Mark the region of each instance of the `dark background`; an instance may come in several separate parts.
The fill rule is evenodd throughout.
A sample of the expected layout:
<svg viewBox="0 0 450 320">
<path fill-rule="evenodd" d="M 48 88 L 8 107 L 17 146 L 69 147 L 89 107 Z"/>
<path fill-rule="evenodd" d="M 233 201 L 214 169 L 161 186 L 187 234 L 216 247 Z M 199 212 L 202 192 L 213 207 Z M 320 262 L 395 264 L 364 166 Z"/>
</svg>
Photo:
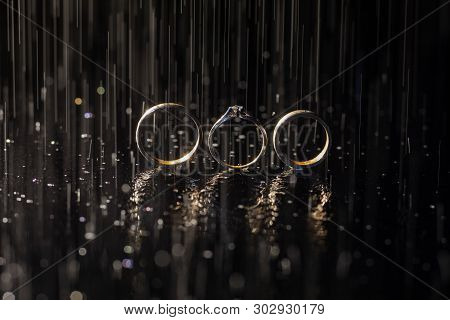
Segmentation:
<svg viewBox="0 0 450 320">
<path fill-rule="evenodd" d="M 52 1 L 0 0 L 0 134 L 3 150 L 0 156 L 1 177 L 0 218 L 0 293 L 4 298 L 33 299 L 183 298 L 414 299 L 440 299 L 450 295 L 450 255 L 448 249 L 449 166 L 448 135 L 450 74 L 450 3 L 432 0 L 374 1 L 205 1 Z M 247 172 L 221 173 L 208 158 L 204 144 L 186 169 L 192 175 L 162 172 L 138 174 L 153 166 L 138 154 L 133 137 L 137 122 L 145 107 L 167 101 L 180 103 L 203 124 L 211 124 L 232 104 L 241 104 L 270 129 L 281 115 L 296 108 L 315 111 L 330 126 L 333 141 L 328 160 L 306 171 L 278 175 L 281 171 L 265 169 L 274 158 L 272 146 L 259 166 Z"/>
</svg>

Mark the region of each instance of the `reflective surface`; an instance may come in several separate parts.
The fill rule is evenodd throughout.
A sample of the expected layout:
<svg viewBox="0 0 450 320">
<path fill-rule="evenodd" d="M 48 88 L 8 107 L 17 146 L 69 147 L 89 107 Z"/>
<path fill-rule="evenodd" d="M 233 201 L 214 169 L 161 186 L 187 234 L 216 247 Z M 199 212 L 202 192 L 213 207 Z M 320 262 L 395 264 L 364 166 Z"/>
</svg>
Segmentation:
<svg viewBox="0 0 450 320">
<path fill-rule="evenodd" d="M 436 1 L 314 1 L 77 1 L 19 1 L 10 9 L 0 0 L 0 139 L 3 148 L 0 157 L 0 295 L 4 298 L 26 299 L 193 298 L 326 298 L 345 299 L 444 298 L 450 295 L 449 209 L 448 86 L 450 82 L 448 6 L 444 6 L 404 34 L 400 33 L 443 3 Z M 136 125 L 144 106 L 168 101 L 178 102 L 200 121 L 203 134 L 230 105 L 244 105 L 271 133 L 279 117 L 296 108 L 314 110 L 330 127 L 333 142 L 327 159 L 314 168 L 293 172 L 281 167 L 271 145 L 259 164 L 246 171 L 223 171 L 209 158 L 204 134 L 197 154 L 185 165 L 170 169 L 156 167 L 139 156 L 134 141 Z"/>
</svg>

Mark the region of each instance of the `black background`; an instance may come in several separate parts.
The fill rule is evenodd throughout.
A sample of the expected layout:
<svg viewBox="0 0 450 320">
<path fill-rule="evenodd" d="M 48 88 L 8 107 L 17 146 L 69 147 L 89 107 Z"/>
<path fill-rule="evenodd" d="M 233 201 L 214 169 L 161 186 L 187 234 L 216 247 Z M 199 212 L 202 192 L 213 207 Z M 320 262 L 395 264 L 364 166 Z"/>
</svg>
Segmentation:
<svg viewBox="0 0 450 320">
<path fill-rule="evenodd" d="M 4 150 L 0 155 L 1 174 L 0 221 L 0 291 L 4 298 L 12 291 L 16 299 L 67 299 L 80 293 L 87 299 L 124 298 L 318 298 L 353 299 L 446 298 L 450 290 L 450 257 L 448 249 L 449 166 L 448 137 L 449 103 L 450 3 L 442 1 L 331 1 L 86 1 L 0 1 L 0 135 Z M 328 160 L 302 173 L 278 177 L 265 169 L 274 153 L 270 147 L 264 160 L 249 172 L 235 172 L 214 182 L 213 175 L 197 170 L 187 178 L 180 174 L 154 174 L 142 183 L 138 174 L 150 166 L 137 152 L 133 134 L 138 120 L 146 106 L 168 101 L 180 103 L 203 124 L 212 124 L 231 104 L 243 105 L 269 129 L 281 115 L 297 108 L 313 110 L 330 126 L 333 141 Z M 274 217 L 273 224 L 253 231 L 249 206 L 257 203 L 259 195 L 275 190 L 275 204 L 265 201 L 258 207 L 264 220 Z M 192 209 L 192 198 L 203 189 L 200 199 L 207 208 L 197 226 L 186 226 L 183 219 Z M 311 219 L 311 209 L 320 201 L 326 219 Z M 204 143 L 193 161 L 200 164 L 207 155 Z M 140 217 L 141 236 L 136 236 L 134 214 Z M 142 212 L 144 207 L 152 207 L 152 214 Z M 129 188 L 140 193 L 138 202 Z M 106 93 L 97 93 L 100 85 Z"/>
</svg>

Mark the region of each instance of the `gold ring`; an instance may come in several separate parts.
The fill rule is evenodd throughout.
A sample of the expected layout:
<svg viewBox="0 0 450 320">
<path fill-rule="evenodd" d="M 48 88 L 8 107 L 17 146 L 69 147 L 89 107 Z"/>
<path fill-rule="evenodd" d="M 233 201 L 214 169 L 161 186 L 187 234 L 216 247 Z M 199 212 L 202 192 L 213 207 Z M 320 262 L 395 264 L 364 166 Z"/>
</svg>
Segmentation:
<svg viewBox="0 0 450 320">
<path fill-rule="evenodd" d="M 142 127 L 142 123 L 144 119 L 153 114 L 157 111 L 163 109 L 170 109 L 180 108 L 185 109 L 185 107 L 179 104 L 171 103 L 163 103 L 154 106 L 147 110 L 141 117 L 137 125 L 136 132 L 136 141 L 138 149 L 143 156 L 148 160 L 154 160 L 160 164 L 165 165 L 174 165 L 182 163 L 190 159 L 197 149 L 199 145 L 200 139 L 200 131 L 198 123 L 195 118 L 190 115 L 187 112 L 186 115 L 194 124 L 197 132 L 197 138 L 195 144 L 191 150 L 178 159 L 170 160 L 161 159 L 145 151 L 139 140 L 139 131 Z"/>
<path fill-rule="evenodd" d="M 211 129 L 208 136 L 208 144 L 209 150 L 213 158 L 219 163 L 225 166 L 237 169 L 245 168 L 257 162 L 259 158 L 263 155 L 267 146 L 268 139 L 265 129 L 261 126 L 257 120 L 244 111 L 244 108 L 241 106 L 231 106 L 214 124 Z M 257 130 L 260 134 L 262 141 L 262 145 L 260 150 L 256 157 L 249 162 L 248 163 L 235 165 L 226 162 L 221 159 L 216 149 L 214 148 L 212 140 L 213 134 L 221 125 L 234 118 L 240 118 L 248 121 L 252 123 L 256 126 Z"/>
<path fill-rule="evenodd" d="M 328 127 L 324 121 L 318 116 L 312 112 L 307 110 L 296 110 L 287 114 L 280 119 L 275 127 L 273 135 L 273 143 L 275 151 L 280 160 L 286 164 L 292 167 L 297 166 L 311 166 L 319 164 L 326 156 L 330 146 L 331 141 L 331 136 L 330 131 Z M 324 145 L 322 149 L 317 155 L 312 158 L 307 160 L 301 161 L 294 160 L 282 155 L 282 154 L 278 147 L 277 140 L 278 131 L 282 125 L 294 116 L 298 116 L 307 119 L 311 119 L 315 120 L 324 128 L 325 132 L 325 141 Z"/>
</svg>

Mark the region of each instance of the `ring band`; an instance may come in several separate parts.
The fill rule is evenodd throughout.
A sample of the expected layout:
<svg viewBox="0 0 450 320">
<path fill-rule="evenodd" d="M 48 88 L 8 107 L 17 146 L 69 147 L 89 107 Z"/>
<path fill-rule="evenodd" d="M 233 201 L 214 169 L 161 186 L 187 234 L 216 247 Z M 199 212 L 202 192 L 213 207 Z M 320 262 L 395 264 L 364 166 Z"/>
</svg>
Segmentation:
<svg viewBox="0 0 450 320">
<path fill-rule="evenodd" d="M 160 164 L 165 165 L 174 165 L 182 163 L 190 159 L 197 149 L 199 145 L 200 139 L 200 130 L 199 125 L 195 118 L 190 115 L 187 112 L 186 115 L 195 125 L 197 133 L 197 138 L 195 144 L 191 150 L 187 153 L 178 159 L 170 160 L 161 159 L 145 151 L 139 140 L 139 131 L 141 127 L 141 123 L 149 116 L 159 110 L 167 108 L 172 109 L 180 108 L 185 109 L 185 107 L 179 104 L 171 103 L 163 103 L 154 106 L 147 110 L 141 117 L 137 125 L 136 132 L 136 141 L 138 149 L 143 156 L 148 160 L 154 160 Z"/>
<path fill-rule="evenodd" d="M 307 110 L 296 110 L 287 114 L 280 119 L 275 127 L 273 135 L 273 143 L 275 151 L 280 160 L 286 164 L 292 166 L 311 166 L 316 165 L 322 161 L 325 157 L 328 151 L 330 146 L 331 134 L 329 129 L 325 122 L 318 116 L 312 112 Z M 295 116 L 299 116 L 302 118 L 315 120 L 324 128 L 325 132 L 325 142 L 323 147 L 321 151 L 317 155 L 312 158 L 307 160 L 301 161 L 294 160 L 286 157 L 283 157 L 280 151 L 276 142 L 279 129 L 287 120 Z"/>
<path fill-rule="evenodd" d="M 237 169 L 248 167 L 258 161 L 258 160 L 264 153 L 267 146 L 268 140 L 267 134 L 264 128 L 260 125 L 258 121 L 247 113 L 242 106 L 231 106 L 214 124 L 211 129 L 208 136 L 208 144 L 209 150 L 213 158 L 219 163 L 225 166 Z M 213 146 L 213 135 L 216 130 L 223 124 L 227 121 L 236 118 L 238 118 L 246 120 L 254 124 L 259 132 L 262 139 L 262 144 L 261 149 L 256 157 L 251 161 L 247 163 L 243 164 L 234 165 L 226 162 L 221 159 L 217 150 Z"/>
</svg>

